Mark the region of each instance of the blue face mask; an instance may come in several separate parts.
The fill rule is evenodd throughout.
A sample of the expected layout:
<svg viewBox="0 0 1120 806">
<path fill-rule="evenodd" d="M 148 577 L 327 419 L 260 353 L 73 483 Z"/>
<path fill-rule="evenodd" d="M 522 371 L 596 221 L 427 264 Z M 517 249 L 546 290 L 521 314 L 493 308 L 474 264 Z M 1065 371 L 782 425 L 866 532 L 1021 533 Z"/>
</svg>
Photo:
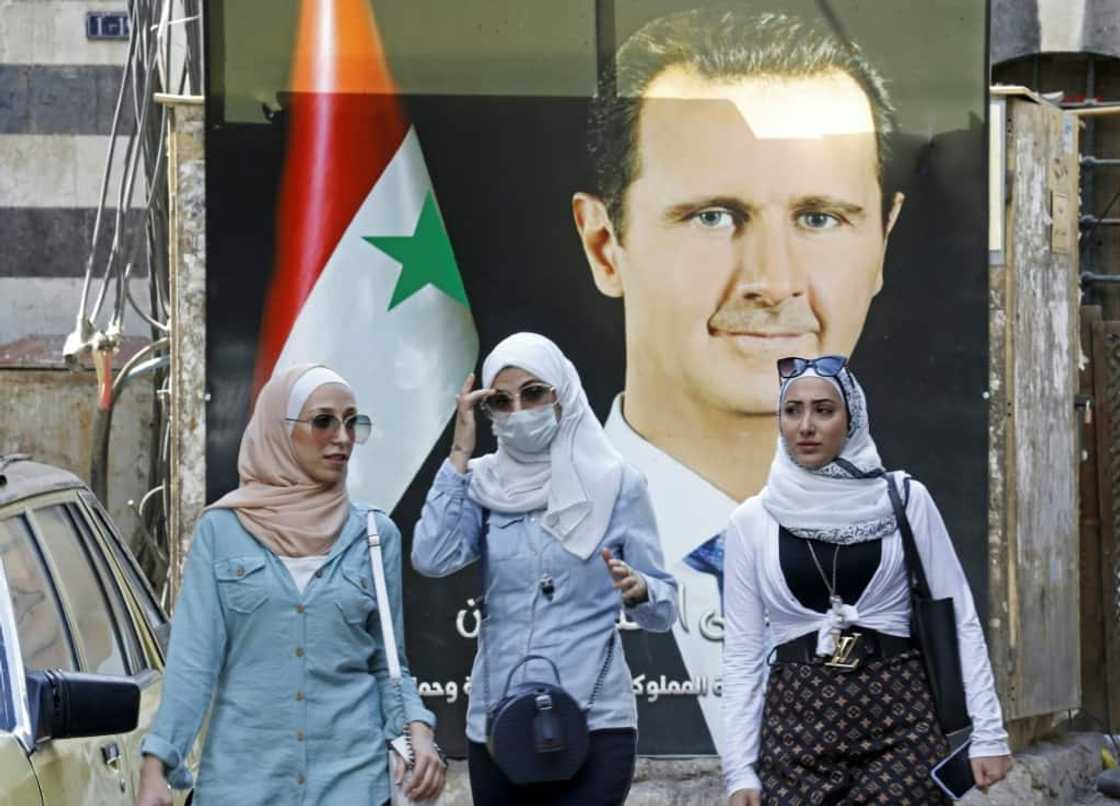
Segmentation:
<svg viewBox="0 0 1120 806">
<path fill-rule="evenodd" d="M 524 454 L 538 454 L 547 450 L 559 427 L 555 406 L 549 405 L 536 408 L 517 411 L 503 417 L 495 418 L 492 423 L 493 433 L 502 445 Z"/>
</svg>

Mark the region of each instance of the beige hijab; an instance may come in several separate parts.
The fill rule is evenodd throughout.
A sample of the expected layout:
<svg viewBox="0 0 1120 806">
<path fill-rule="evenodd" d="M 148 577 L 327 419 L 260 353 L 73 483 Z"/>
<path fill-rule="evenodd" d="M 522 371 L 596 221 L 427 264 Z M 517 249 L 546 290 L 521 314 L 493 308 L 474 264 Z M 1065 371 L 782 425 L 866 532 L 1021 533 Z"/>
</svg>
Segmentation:
<svg viewBox="0 0 1120 806">
<path fill-rule="evenodd" d="M 325 486 L 313 479 L 297 462 L 286 421 L 291 394 L 300 378 L 317 365 L 295 366 L 276 374 L 263 387 L 241 441 L 238 462 L 240 486 L 206 509 L 232 509 L 245 529 L 275 554 L 291 558 L 327 554 L 349 516 L 350 503 L 344 475 L 336 484 Z"/>
</svg>

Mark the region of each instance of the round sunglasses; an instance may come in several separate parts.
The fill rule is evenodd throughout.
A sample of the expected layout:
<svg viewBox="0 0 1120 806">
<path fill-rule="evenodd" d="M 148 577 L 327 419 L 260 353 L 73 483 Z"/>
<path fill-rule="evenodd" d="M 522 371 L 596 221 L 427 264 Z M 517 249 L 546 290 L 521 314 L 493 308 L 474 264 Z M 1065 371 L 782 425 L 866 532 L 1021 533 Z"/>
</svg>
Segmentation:
<svg viewBox="0 0 1120 806">
<path fill-rule="evenodd" d="M 332 414 L 320 413 L 308 419 L 284 418 L 290 422 L 309 424 L 315 437 L 326 438 L 334 435 L 340 427 L 344 427 L 352 440 L 358 444 L 365 443 L 369 438 L 372 427 L 372 422 L 369 416 L 362 414 L 351 415 L 343 420 Z"/>
<path fill-rule="evenodd" d="M 483 412 L 489 416 L 510 414 L 515 410 L 518 399 L 521 409 L 531 409 L 557 402 L 555 388 L 549 384 L 542 382 L 531 383 L 512 393 L 498 391 L 483 399 L 479 405 Z"/>
</svg>

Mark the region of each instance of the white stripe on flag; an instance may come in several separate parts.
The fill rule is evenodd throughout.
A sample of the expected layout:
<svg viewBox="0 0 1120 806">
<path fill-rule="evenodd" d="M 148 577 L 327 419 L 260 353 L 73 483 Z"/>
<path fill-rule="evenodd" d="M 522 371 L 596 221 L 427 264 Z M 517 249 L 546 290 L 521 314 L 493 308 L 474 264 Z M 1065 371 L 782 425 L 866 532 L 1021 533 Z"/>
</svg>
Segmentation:
<svg viewBox="0 0 1120 806">
<path fill-rule="evenodd" d="M 431 184 L 415 130 L 410 129 L 397 153 L 373 187 L 343 235 L 298 316 L 277 363 L 277 369 L 306 362 L 327 364 L 348 380 L 354 388 L 359 410 L 372 416 L 373 430 L 369 442 L 354 449 L 348 474 L 351 497 L 391 511 L 406 490 L 454 412 L 456 395 L 478 359 L 478 338 L 470 310 L 430 284 L 389 311 L 389 303 L 400 272 L 399 263 L 361 238 L 372 235 L 412 235 Z"/>
</svg>

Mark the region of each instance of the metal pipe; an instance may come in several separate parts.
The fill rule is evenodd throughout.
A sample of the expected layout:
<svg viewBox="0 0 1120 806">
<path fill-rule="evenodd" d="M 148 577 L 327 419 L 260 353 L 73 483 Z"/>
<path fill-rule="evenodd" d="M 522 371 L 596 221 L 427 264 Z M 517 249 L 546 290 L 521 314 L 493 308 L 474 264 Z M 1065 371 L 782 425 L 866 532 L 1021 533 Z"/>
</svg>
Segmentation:
<svg viewBox="0 0 1120 806">
<path fill-rule="evenodd" d="M 1116 225 L 1120 225 L 1120 218 L 1099 218 L 1095 216 L 1086 214 L 1080 217 L 1080 222 L 1082 226 L 1094 226 L 1103 225 L 1107 226 Z"/>
<path fill-rule="evenodd" d="M 1120 166 L 1120 158 L 1101 158 L 1090 155 L 1080 157 L 1080 164 L 1085 167 L 1115 167 Z"/>
<path fill-rule="evenodd" d="M 1120 284 L 1120 275 L 1099 274 L 1094 272 L 1085 271 L 1080 274 L 1081 285 L 1102 284 Z"/>
</svg>

